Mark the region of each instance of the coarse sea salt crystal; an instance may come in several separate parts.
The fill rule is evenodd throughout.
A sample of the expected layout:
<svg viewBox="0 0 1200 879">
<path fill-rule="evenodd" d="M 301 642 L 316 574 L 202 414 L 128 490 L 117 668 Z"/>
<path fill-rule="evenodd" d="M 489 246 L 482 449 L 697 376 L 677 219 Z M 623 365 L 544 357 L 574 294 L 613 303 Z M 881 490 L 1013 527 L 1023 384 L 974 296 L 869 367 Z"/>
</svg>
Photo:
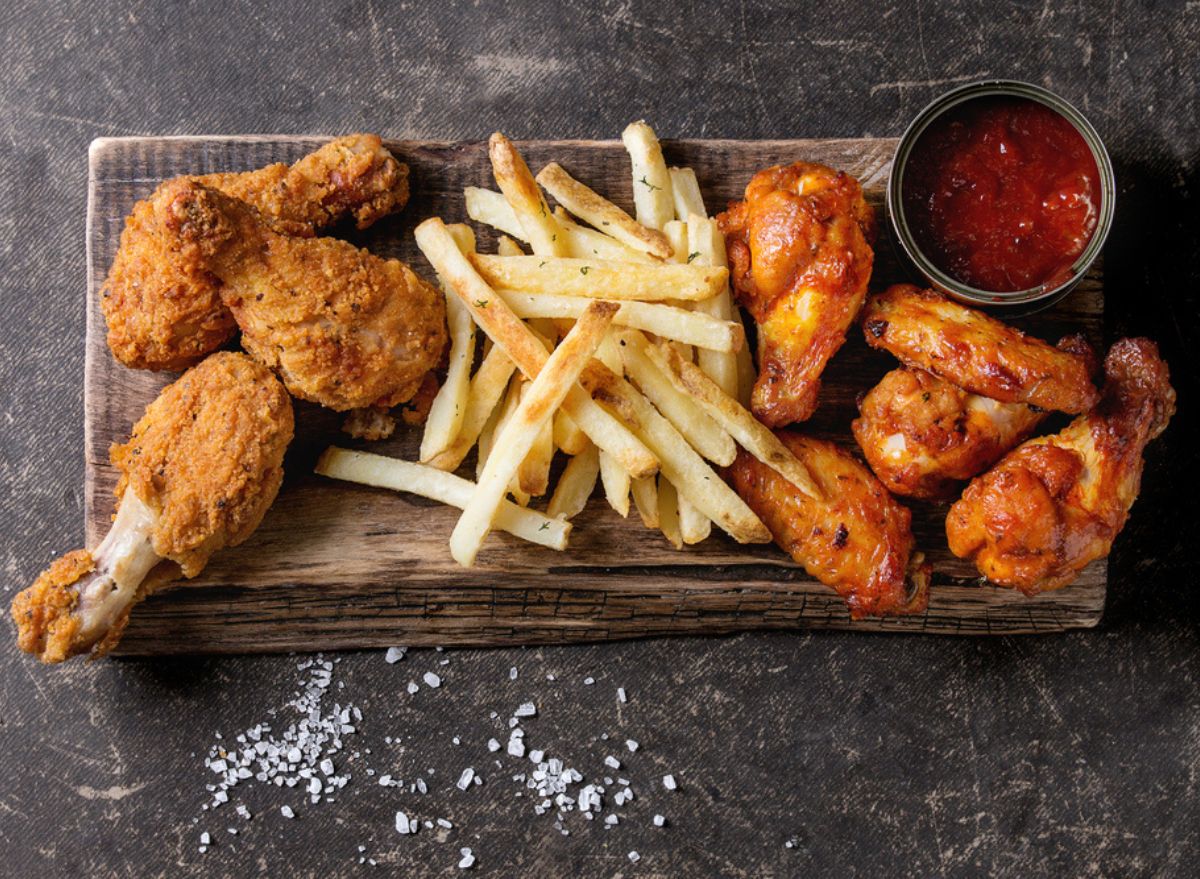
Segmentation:
<svg viewBox="0 0 1200 879">
<path fill-rule="evenodd" d="M 605 765 L 611 768 L 616 769 L 621 768 L 621 762 L 614 757 L 610 755 L 604 759 Z"/>
<path fill-rule="evenodd" d="M 510 668 L 509 675 L 509 680 L 517 680 L 519 675 L 517 667 L 514 666 Z"/>
<path fill-rule="evenodd" d="M 405 658 L 406 648 L 394 646 L 387 649 L 385 656 L 385 661 L 389 664 L 394 664 L 404 659 Z"/>
<path fill-rule="evenodd" d="M 631 739 L 627 739 L 625 742 L 627 749 L 632 753 L 637 751 L 639 747 L 639 743 L 635 740 Z"/>
<path fill-rule="evenodd" d="M 410 681 L 407 685 L 406 689 L 409 694 L 416 694 L 419 690 L 419 685 L 412 681 Z"/>
<path fill-rule="evenodd" d="M 406 813 L 402 811 L 397 811 L 395 815 L 395 828 L 398 833 L 402 835 L 409 835 L 410 831 L 410 824 L 409 819 Z"/>
<path fill-rule="evenodd" d="M 660 828 L 665 826 L 666 820 L 664 816 L 660 814 L 653 815 L 653 823 L 655 827 L 660 827 Z"/>
<path fill-rule="evenodd" d="M 465 791 L 471 784 L 474 778 L 475 773 L 473 767 L 467 767 L 461 774 L 456 784 L 459 790 Z"/>
<path fill-rule="evenodd" d="M 441 684 L 441 678 L 436 674 L 432 672 L 426 672 L 423 676 L 423 680 L 428 687 L 437 689 Z"/>
<path fill-rule="evenodd" d="M 283 817 L 291 819 L 295 817 L 294 813 L 290 806 L 285 805 L 280 808 L 280 812 Z"/>
<path fill-rule="evenodd" d="M 662 782 L 664 788 L 670 791 L 673 791 L 677 789 L 677 782 L 672 774 L 663 775 Z"/>
<path fill-rule="evenodd" d="M 487 747 L 490 752 L 494 752 L 499 750 L 501 746 L 499 742 L 494 738 L 490 738 L 487 743 Z"/>
<path fill-rule="evenodd" d="M 624 688 L 617 688 L 617 695 L 618 701 L 622 703 L 626 703 L 627 699 L 626 692 Z"/>
<path fill-rule="evenodd" d="M 594 682 L 594 678 L 589 676 L 584 678 L 583 683 L 586 685 L 593 685 L 595 681 Z"/>
<path fill-rule="evenodd" d="M 473 854 L 472 849 L 468 847 L 463 847 L 460 851 L 461 858 L 458 864 L 459 869 L 470 869 L 475 863 L 475 858 Z"/>
<path fill-rule="evenodd" d="M 640 859 L 640 854 L 635 850 L 633 850 L 628 853 L 628 859 L 633 863 L 637 863 Z"/>
<path fill-rule="evenodd" d="M 535 704 L 531 702 L 527 702 L 521 704 L 514 712 L 514 716 L 518 718 L 523 718 L 536 716 L 537 712 Z"/>
</svg>

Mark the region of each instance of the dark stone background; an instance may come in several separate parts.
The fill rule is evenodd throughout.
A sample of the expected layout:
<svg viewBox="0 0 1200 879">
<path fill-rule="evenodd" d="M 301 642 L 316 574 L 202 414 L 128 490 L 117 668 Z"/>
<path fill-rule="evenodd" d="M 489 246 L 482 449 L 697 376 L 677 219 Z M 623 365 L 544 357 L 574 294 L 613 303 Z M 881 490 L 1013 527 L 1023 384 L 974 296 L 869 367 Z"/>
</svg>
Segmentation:
<svg viewBox="0 0 1200 879">
<path fill-rule="evenodd" d="M 482 138 L 498 127 L 516 137 L 609 137 L 643 114 L 663 136 L 762 137 L 892 135 L 930 98 L 958 81 L 1001 75 L 1043 83 L 1077 102 L 1108 140 L 1121 181 L 1117 225 L 1107 250 L 1110 335 L 1144 331 L 1160 340 L 1177 380 L 1182 413 L 1150 454 L 1142 497 L 1113 555 L 1109 610 L 1100 630 L 1059 636 L 968 640 L 870 635 L 751 635 L 542 650 L 468 651 L 417 654 L 392 667 L 377 653 L 343 656 L 336 698 L 362 706 L 366 717 L 350 748 L 373 748 L 372 766 L 438 768 L 433 791 L 417 801 L 357 776 L 336 803 L 309 808 L 298 793 L 255 787 L 238 792 L 256 815 L 250 823 L 200 812 L 209 775 L 200 762 L 217 729 L 232 734 L 284 707 L 298 677 L 292 658 L 107 662 L 43 669 L 16 653 L 9 635 L 0 649 L 0 872 L 9 875 L 337 875 L 355 872 L 360 843 L 381 863 L 421 873 L 454 873 L 460 845 L 472 845 L 481 871 L 509 875 L 1015 875 L 1195 876 L 1200 854 L 1200 658 L 1197 634 L 1195 412 L 1200 285 L 1197 181 L 1200 3 L 993 2 L 824 4 L 567 2 L 509 3 L 43 3 L 0 6 L 0 392 L 3 404 L 0 513 L 6 601 L 54 555 L 81 541 L 81 416 L 86 148 L 95 136 L 132 134 L 378 131 L 392 137 Z M 593 772 L 607 751 L 598 733 L 639 738 L 643 748 L 626 762 L 639 796 L 616 831 L 571 820 L 572 836 L 559 836 L 500 773 L 466 795 L 450 783 L 496 728 L 487 710 L 508 711 L 525 697 L 540 703 L 529 735 Z M 398 806 L 457 824 L 449 842 L 395 834 L 392 815 Z M 408 698 L 403 683 L 436 666 L 447 679 L 440 691 Z M 653 779 L 672 770 L 683 789 L 667 796 Z M 626 686 L 631 702 L 618 713 L 612 688 Z M 196 852 L 201 829 L 217 839 L 207 855 Z M 655 831 L 648 818 L 661 810 L 672 825 Z M 301 813 L 290 823 L 277 813 L 284 801 Z"/>
</svg>

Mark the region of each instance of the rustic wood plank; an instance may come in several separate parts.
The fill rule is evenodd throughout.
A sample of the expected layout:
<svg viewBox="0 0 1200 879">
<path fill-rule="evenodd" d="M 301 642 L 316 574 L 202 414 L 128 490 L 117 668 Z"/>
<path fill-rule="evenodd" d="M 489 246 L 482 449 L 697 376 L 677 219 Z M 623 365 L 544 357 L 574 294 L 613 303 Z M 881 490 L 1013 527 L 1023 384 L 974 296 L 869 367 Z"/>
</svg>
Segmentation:
<svg viewBox="0 0 1200 879">
<path fill-rule="evenodd" d="M 753 628 L 815 628 L 956 634 L 1049 632 L 1096 625 L 1104 608 L 1106 562 L 1093 563 L 1070 588 L 1032 598 L 981 583 L 973 567 L 948 554 L 942 528 L 946 505 L 913 503 L 915 534 L 936 569 L 929 610 L 924 616 L 851 622 L 841 601 L 772 546 L 741 547 L 720 535 L 678 554 L 657 534 L 620 519 L 597 499 L 577 520 L 570 553 L 560 555 L 499 535 L 489 539 L 477 568 L 466 572 L 452 563 L 446 543 L 458 513 L 424 500 L 320 479 L 310 474 L 316 455 L 330 442 L 349 444 L 335 415 L 301 403 L 283 494 L 249 543 L 218 555 L 201 577 L 151 598 L 134 614 L 119 652 L 127 654 L 222 653 L 370 647 L 391 644 L 475 644 L 558 643 L 680 633 L 718 633 Z M 109 355 L 96 293 L 113 259 L 126 212 L 163 179 L 177 174 L 249 169 L 275 161 L 292 161 L 326 140 L 314 137 L 103 138 L 91 146 L 89 175 L 87 344 L 85 374 L 86 527 L 89 546 L 108 528 L 115 474 L 106 457 L 110 443 L 122 440 L 145 406 L 172 376 L 127 370 Z M 880 207 L 894 140 L 666 141 L 667 161 L 694 167 L 711 211 L 738 197 L 750 175 L 762 166 L 804 158 L 841 167 L 861 179 L 870 201 Z M 406 259 L 429 274 L 408 233 L 429 215 L 465 220 L 460 190 L 467 185 L 492 185 L 483 143 L 397 142 L 388 145 L 412 168 L 413 198 L 404 213 L 352 238 L 379 253 Z M 807 430 L 852 445 L 848 430 L 857 397 L 894 364 L 853 334 L 827 371 L 822 406 Z M 627 160 L 619 141 L 520 143 L 534 170 L 552 159 L 620 203 L 632 203 Z M 1098 267 L 1055 309 L 1017 322 L 1045 338 L 1080 330 L 1099 343 L 1103 308 L 1102 270 Z M 904 277 L 884 228 L 872 288 Z M 373 450 L 412 459 L 419 443 L 419 431 L 403 430 Z M 481 229 L 481 247 L 493 242 Z"/>
</svg>

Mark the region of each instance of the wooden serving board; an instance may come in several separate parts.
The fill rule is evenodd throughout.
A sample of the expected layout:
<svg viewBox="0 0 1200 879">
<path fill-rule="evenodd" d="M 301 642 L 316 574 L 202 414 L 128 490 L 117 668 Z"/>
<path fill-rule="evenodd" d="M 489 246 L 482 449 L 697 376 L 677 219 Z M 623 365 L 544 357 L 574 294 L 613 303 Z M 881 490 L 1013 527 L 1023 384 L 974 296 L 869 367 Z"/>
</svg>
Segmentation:
<svg viewBox="0 0 1200 879">
<path fill-rule="evenodd" d="M 1032 598 L 982 583 L 972 566 L 949 555 L 942 530 L 946 506 L 913 503 L 915 532 L 935 571 L 927 614 L 851 622 L 841 600 L 772 546 L 739 546 L 716 530 L 706 543 L 677 553 L 658 533 L 616 516 L 598 496 L 576 520 L 569 551 L 557 554 L 498 533 L 489 539 L 474 570 L 460 569 L 446 547 L 458 512 L 421 499 L 322 479 L 311 474 L 316 455 L 328 444 L 357 445 L 338 430 L 341 417 L 301 403 L 283 491 L 258 531 L 245 545 L 218 554 L 202 576 L 152 597 L 136 610 L 118 652 L 126 654 L 221 653 L 376 647 L 400 643 L 472 645 L 558 643 L 655 635 L 806 627 L 871 631 L 967 634 L 1048 632 L 1096 625 L 1104 607 L 1107 565 L 1094 562 L 1070 588 Z M 132 424 L 171 375 L 127 370 L 109 355 L 97 293 L 115 254 L 125 215 L 164 178 L 182 174 L 252 169 L 275 161 L 291 162 L 326 140 L 314 137 L 103 138 L 92 145 L 89 160 L 87 352 L 85 378 L 86 509 L 88 546 L 95 545 L 109 525 L 116 474 L 107 461 L 109 444 L 125 439 Z M 694 167 L 711 212 L 736 199 L 757 168 L 802 159 L 845 169 L 860 180 L 882 219 L 873 290 L 902 278 L 883 220 L 881 203 L 895 141 L 886 139 L 771 141 L 676 141 L 664 143 L 668 163 Z M 352 238 L 378 253 L 403 258 L 430 275 L 409 234 L 420 218 L 466 219 L 461 192 L 466 185 L 493 186 L 484 143 L 394 142 L 389 148 L 411 167 L 413 196 L 404 213 Z M 866 347 L 856 329 L 827 371 L 820 411 L 804 429 L 854 446 L 848 430 L 856 401 L 895 361 Z M 632 203 L 628 161 L 619 141 L 520 143 L 532 169 L 556 159 L 580 179 L 626 206 Z M 1099 268 L 1052 311 L 1018 322 L 1046 339 L 1081 329 L 1099 343 L 1103 302 Z M 400 428 L 392 440 L 371 446 L 377 452 L 415 460 L 420 430 Z M 489 231 L 480 229 L 481 249 L 494 243 Z"/>
</svg>

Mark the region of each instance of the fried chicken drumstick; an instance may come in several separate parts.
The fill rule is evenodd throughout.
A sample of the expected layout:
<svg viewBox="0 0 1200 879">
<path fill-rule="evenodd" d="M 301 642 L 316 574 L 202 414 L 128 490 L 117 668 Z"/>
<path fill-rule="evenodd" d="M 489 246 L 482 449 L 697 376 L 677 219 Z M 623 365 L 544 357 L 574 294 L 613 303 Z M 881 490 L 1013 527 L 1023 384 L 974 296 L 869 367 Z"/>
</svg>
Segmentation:
<svg viewBox="0 0 1200 879">
<path fill-rule="evenodd" d="M 251 206 L 195 181 L 179 179 L 161 187 L 151 207 L 181 246 L 181 253 L 220 280 L 220 295 L 241 328 L 243 348 L 260 362 L 277 372 L 292 395 L 341 411 L 373 406 L 387 408 L 407 401 L 416 394 L 428 372 L 437 365 L 447 339 L 444 296 L 399 260 L 379 258 L 346 242 L 329 238 L 300 238 L 276 233 Z"/>
<path fill-rule="evenodd" d="M 1017 588 L 1029 595 L 1067 586 L 1089 562 L 1107 555 L 1138 494 L 1145 446 L 1163 431 L 1174 412 L 1175 397 L 1166 367 L 1154 343 L 1142 337 L 1117 341 L 1105 360 L 1106 383 L 1102 400 L 1094 410 L 1077 418 L 1059 434 L 1031 439 L 1009 454 L 993 469 L 973 481 L 950 510 L 945 525 L 950 548 L 955 555 L 973 560 L 982 575 L 998 585 Z"/>
<path fill-rule="evenodd" d="M 218 279 L 186 255 L 186 249 L 153 209 L 158 190 L 147 199 L 137 203 L 128 217 L 114 262 L 101 292 L 101 304 L 108 327 L 108 343 L 117 359 L 128 367 L 161 370 L 180 370 L 197 362 L 229 340 L 236 331 L 234 319 L 220 299 Z M 336 139 L 290 166 L 280 163 L 247 173 L 210 175 L 192 178 L 253 206 L 274 229 L 288 235 L 307 237 L 352 216 L 360 229 L 403 207 L 409 195 L 407 166 L 396 161 L 376 135 L 360 134 Z"/>
<path fill-rule="evenodd" d="M 844 341 L 846 331 L 861 309 L 872 268 L 876 218 L 864 199 L 860 185 L 853 177 L 822 165 L 801 162 L 762 170 L 749 182 L 743 199 L 717 218 L 725 237 L 735 294 L 741 304 L 749 309 L 758 326 L 760 372 L 752 393 L 752 410 L 767 426 L 778 427 L 808 419 L 816 409 L 822 371 Z"/>
<path fill-rule="evenodd" d="M 128 442 L 113 446 L 110 459 L 122 474 L 115 493 L 120 501 L 110 532 L 94 551 L 77 550 L 61 557 L 13 600 L 12 615 L 18 629 L 18 647 L 51 664 L 90 650 L 95 657 L 107 653 L 118 642 L 134 604 L 173 579 L 198 576 L 214 552 L 245 541 L 257 527 L 281 487 L 283 455 L 293 435 L 293 409 L 284 388 L 266 368 L 239 353 L 223 352 L 211 356 L 163 390 L 134 427 Z"/>
<path fill-rule="evenodd" d="M 837 591 L 845 600 L 854 619 L 875 615 L 923 613 L 927 605 L 930 571 L 920 553 L 914 553 L 910 511 L 893 498 L 875 476 L 851 455 L 831 442 L 805 437 L 794 432 L 780 431 L 776 435 L 804 464 L 825 497 L 816 501 L 742 449 L 729 471 L 732 486 L 770 530 L 777 544 L 810 574 Z"/>
<path fill-rule="evenodd" d="M 934 290 L 925 290 L 903 283 L 870 298 L 863 310 L 862 321 L 867 344 L 889 351 L 907 366 L 924 369 L 965 390 L 1005 403 L 1023 403 L 1047 410 L 1077 414 L 1088 411 L 1100 397 L 1091 380 L 1092 357 L 1069 344 L 1055 348 L 981 312 L 954 302 Z"/>
</svg>

